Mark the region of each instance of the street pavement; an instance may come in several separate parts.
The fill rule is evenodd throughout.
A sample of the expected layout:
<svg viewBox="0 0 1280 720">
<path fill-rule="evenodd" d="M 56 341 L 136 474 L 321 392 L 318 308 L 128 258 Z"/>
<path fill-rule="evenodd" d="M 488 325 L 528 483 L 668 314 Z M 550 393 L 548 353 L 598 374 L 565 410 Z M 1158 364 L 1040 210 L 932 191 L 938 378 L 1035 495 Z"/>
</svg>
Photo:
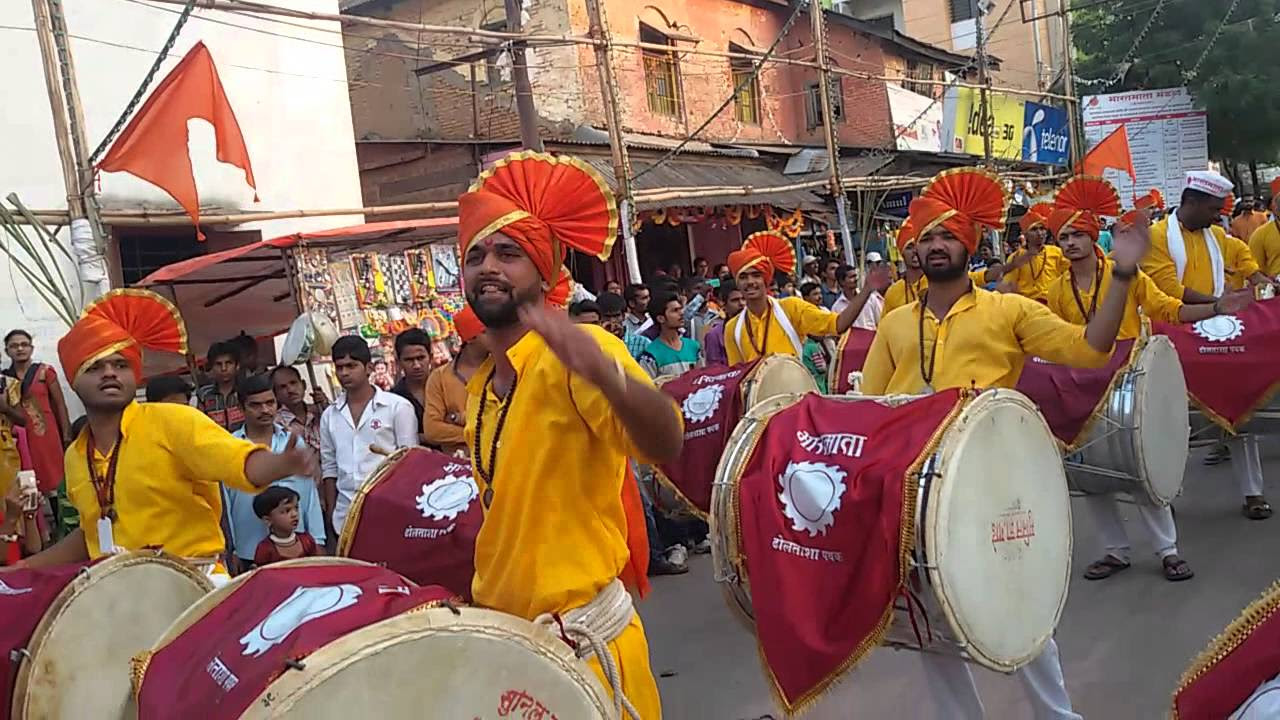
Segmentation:
<svg viewBox="0 0 1280 720">
<path fill-rule="evenodd" d="M 1076 711 L 1091 720 L 1166 718 L 1173 689 L 1190 660 L 1248 604 L 1280 576 L 1280 514 L 1267 521 L 1247 521 L 1240 513 L 1241 499 L 1229 464 L 1206 468 L 1201 462 L 1203 451 L 1194 451 L 1189 461 L 1183 494 L 1175 504 L 1181 554 L 1197 573 L 1193 579 L 1176 584 L 1165 581 L 1131 505 L 1122 510 L 1134 549 L 1133 567 L 1107 580 L 1092 583 L 1080 577 L 1085 567 L 1102 553 L 1078 500 L 1072 502 L 1075 536 L 1070 594 L 1057 634 L 1067 683 Z M 652 662 L 668 720 L 751 720 L 784 717 L 772 699 L 751 631 L 728 606 L 713 576 L 709 555 L 691 558 L 691 572 L 682 576 L 654 578 L 654 592 L 640 607 L 649 638 Z M 917 653 L 878 649 L 803 717 L 814 720 L 861 718 L 944 719 L 930 701 Z M 975 667 L 975 676 L 989 719 L 1033 718 L 1018 680 Z M 1268 468 L 1267 494 L 1280 508 L 1280 446 L 1264 441 L 1264 468 Z"/>
</svg>

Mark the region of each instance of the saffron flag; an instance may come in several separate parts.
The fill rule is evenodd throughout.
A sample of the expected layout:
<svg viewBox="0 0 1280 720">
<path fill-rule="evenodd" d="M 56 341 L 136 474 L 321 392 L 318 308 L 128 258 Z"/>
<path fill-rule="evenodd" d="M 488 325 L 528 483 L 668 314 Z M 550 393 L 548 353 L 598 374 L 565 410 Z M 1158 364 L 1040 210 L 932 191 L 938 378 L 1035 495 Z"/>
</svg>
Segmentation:
<svg viewBox="0 0 1280 720">
<path fill-rule="evenodd" d="M 257 189 L 247 149 L 237 120 L 225 93 L 209 50 L 199 41 L 156 88 L 117 139 L 97 167 L 101 171 L 130 173 L 163 189 L 192 217 L 199 240 L 205 239 L 199 228 L 199 200 L 188 149 L 188 121 L 194 118 L 204 119 L 214 126 L 218 160 L 244 169 L 247 185 Z"/>
<path fill-rule="evenodd" d="M 1126 172 L 1136 184 L 1136 173 L 1133 165 L 1126 125 L 1122 124 L 1086 154 L 1081 163 L 1081 170 L 1083 174 L 1101 177 L 1105 168 L 1112 168 Z"/>
</svg>

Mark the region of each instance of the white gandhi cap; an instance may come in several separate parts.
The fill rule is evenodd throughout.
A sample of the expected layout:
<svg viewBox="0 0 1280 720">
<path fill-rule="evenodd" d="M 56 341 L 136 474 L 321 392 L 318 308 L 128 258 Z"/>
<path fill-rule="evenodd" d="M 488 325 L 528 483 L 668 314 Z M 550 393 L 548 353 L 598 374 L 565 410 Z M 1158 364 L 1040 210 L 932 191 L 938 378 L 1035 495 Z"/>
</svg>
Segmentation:
<svg viewBox="0 0 1280 720">
<path fill-rule="evenodd" d="M 1232 194 L 1234 186 L 1232 181 L 1219 173 L 1211 171 L 1193 171 L 1186 174 L 1186 188 L 1202 192 L 1216 198 L 1223 199 Z"/>
</svg>

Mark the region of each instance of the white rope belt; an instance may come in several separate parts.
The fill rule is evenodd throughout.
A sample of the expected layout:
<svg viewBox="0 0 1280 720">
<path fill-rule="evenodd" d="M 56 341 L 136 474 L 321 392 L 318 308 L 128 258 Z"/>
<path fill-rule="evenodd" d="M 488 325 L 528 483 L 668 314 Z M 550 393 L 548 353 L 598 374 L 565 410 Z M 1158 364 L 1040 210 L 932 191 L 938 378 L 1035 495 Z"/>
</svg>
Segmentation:
<svg viewBox="0 0 1280 720">
<path fill-rule="evenodd" d="M 615 709 L 635 720 L 641 720 L 639 714 L 625 696 L 618 668 L 607 645 L 621 635 L 629 625 L 634 609 L 631 597 L 619 579 L 614 579 L 587 604 L 560 614 L 544 614 L 537 617 L 533 622 L 560 634 L 575 650 L 577 657 L 584 660 L 594 654 L 599 661 L 613 694 Z"/>
</svg>

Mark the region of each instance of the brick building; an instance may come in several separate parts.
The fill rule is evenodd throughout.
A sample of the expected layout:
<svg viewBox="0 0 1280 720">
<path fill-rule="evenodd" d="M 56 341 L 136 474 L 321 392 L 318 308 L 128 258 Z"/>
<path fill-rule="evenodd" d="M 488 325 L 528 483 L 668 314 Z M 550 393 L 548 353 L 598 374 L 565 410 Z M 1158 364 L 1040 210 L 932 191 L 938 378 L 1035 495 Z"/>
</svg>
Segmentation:
<svg viewBox="0 0 1280 720">
<path fill-rule="evenodd" d="M 366 203 L 374 205 L 449 199 L 463 191 L 486 157 L 520 145 L 509 53 L 460 39 L 420 38 L 358 26 L 345 30 L 353 114 Z M 622 125 L 636 173 L 700 126 L 751 73 L 751 57 L 763 54 L 785 27 L 792 9 L 779 0 L 654 0 L 646 4 L 616 0 L 601 0 L 611 38 Z M 770 62 L 675 160 L 640 178 L 634 189 L 745 184 L 743 178 L 762 191 L 745 198 L 639 203 L 640 211 L 692 205 L 766 204 L 787 209 L 825 210 L 821 198 L 807 191 L 770 193 L 767 188 L 796 182 L 782 173 L 789 160 L 805 149 L 825 147 L 817 69 Z M 585 44 L 532 46 L 527 56 L 540 134 L 550 151 L 581 154 L 612 177 L 596 51 Z M 910 38 L 891 27 L 827 11 L 828 45 L 835 66 L 872 75 L 908 76 L 918 81 L 942 80 L 945 71 L 963 67 L 969 58 Z M 882 80 L 837 76 L 834 107 L 839 145 L 847 152 L 896 150 L 888 89 Z M 409 22 L 503 30 L 507 24 L 502 0 L 347 0 L 344 12 Z M 703 255 L 717 263 L 754 226 L 690 221 L 676 231 L 645 225 L 639 234 L 639 254 L 646 269 Z M 521 18 L 526 32 L 536 35 L 588 35 L 589 24 L 585 0 L 526 0 Z M 776 58 L 814 61 L 809 12 L 802 10 L 773 53 Z M 908 81 L 906 89 L 938 98 L 938 86 Z M 671 243 L 672 233 L 688 235 L 688 243 Z M 688 54 L 691 49 L 746 56 Z M 634 47 L 638 42 L 671 50 Z M 606 274 L 620 274 L 620 263 Z"/>
</svg>

